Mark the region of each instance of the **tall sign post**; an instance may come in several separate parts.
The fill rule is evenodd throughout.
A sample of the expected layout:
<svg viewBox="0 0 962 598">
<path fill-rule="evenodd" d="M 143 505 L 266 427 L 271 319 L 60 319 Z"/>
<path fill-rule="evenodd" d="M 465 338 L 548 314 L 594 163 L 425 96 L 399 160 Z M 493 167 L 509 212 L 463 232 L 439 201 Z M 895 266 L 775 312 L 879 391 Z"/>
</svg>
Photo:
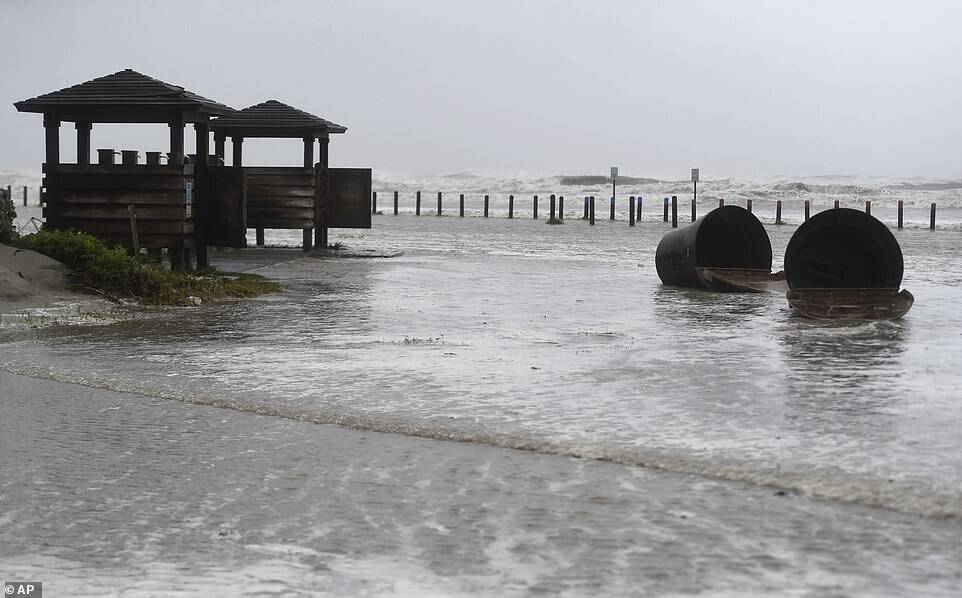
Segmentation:
<svg viewBox="0 0 962 598">
<path fill-rule="evenodd" d="M 610 169 L 610 176 L 612 183 L 612 192 L 610 204 L 610 219 L 614 220 L 615 207 L 616 197 L 616 180 L 618 176 L 618 167 L 613 165 Z"/>
</svg>

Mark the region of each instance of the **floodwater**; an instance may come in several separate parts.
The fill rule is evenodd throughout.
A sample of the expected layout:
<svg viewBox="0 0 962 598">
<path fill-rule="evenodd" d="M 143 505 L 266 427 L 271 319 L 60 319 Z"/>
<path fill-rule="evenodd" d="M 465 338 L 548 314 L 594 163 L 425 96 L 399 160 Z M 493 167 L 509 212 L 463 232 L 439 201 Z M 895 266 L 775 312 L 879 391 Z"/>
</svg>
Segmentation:
<svg viewBox="0 0 962 598">
<path fill-rule="evenodd" d="M 571 595 L 958 595 L 962 588 L 962 380 L 959 232 L 910 229 L 895 232 L 905 255 L 904 285 L 917 297 L 912 311 L 901 321 L 827 326 L 791 316 L 783 296 L 720 294 L 662 287 L 654 270 L 654 249 L 667 226 L 650 218 L 635 228 L 602 219 L 592 228 L 571 213 L 561 227 L 524 219 L 376 215 L 371 231 L 338 231 L 334 238 L 352 249 L 332 258 L 279 249 L 211 254 L 225 268 L 253 267 L 285 284 L 286 293 L 248 301 L 148 312 L 115 323 L 0 332 L 0 414 L 5 427 L 0 439 L 0 571 L 48 581 L 71 595 L 152 595 L 172 589 L 224 595 Z M 778 264 L 794 227 L 768 226 Z M 301 235 L 278 233 L 267 242 L 292 243 Z"/>
</svg>

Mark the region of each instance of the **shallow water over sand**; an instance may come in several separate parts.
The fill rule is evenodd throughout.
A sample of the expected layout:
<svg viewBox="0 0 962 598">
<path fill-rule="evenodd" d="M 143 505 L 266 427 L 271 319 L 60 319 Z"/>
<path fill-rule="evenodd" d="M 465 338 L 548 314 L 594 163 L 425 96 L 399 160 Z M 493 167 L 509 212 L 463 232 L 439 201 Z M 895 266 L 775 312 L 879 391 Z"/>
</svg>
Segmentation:
<svg viewBox="0 0 962 598">
<path fill-rule="evenodd" d="M 662 591 L 795 589 L 875 593 L 920 587 L 948 595 L 960 582 L 962 499 L 960 327 L 958 233 L 909 229 L 896 233 L 905 254 L 905 286 L 916 295 L 916 305 L 903 321 L 837 326 L 812 323 L 789 315 L 784 296 L 715 294 L 661 287 L 653 267 L 654 249 L 666 226 L 652 221 L 635 228 L 600 220 L 594 229 L 575 219 L 556 227 L 529 220 L 377 216 L 372 231 L 341 231 L 333 238 L 357 250 L 404 254 L 393 258 L 305 257 L 296 251 L 211 254 L 227 269 L 262 260 L 261 272 L 284 282 L 287 293 L 258 300 L 159 312 L 116 324 L 1 333 L 0 365 L 4 370 L 230 408 L 231 439 L 249 438 L 251 428 L 276 427 L 285 444 L 265 439 L 262 472 L 270 472 L 331 433 L 321 422 L 425 438 L 374 435 L 391 455 L 386 464 L 368 466 L 367 479 L 385 479 L 385 487 L 358 501 L 375 503 L 389 520 L 398 483 L 407 499 L 451 507 L 459 490 L 523 505 L 499 494 L 518 483 L 504 480 L 475 490 L 477 463 L 506 458 L 511 472 L 543 488 L 545 507 L 533 517 L 531 557 L 488 562 L 457 547 L 480 525 L 455 515 L 442 526 L 458 539 L 440 556 L 423 556 L 435 546 L 409 529 L 392 545 L 385 529 L 426 526 L 418 508 L 404 521 L 370 523 L 379 533 L 340 563 L 356 565 L 376 553 L 391 562 L 355 578 L 390 583 L 428 571 L 443 594 L 513 588 L 502 574 L 513 562 L 528 591 L 570 566 L 570 577 L 545 591 L 621 594 L 632 586 Z M 320 553 L 333 536 L 305 520 L 302 507 L 274 514 L 268 494 L 240 508 L 263 517 L 245 528 L 271 537 L 273 526 L 294 528 L 293 544 Z M 693 575 L 691 559 L 654 559 L 648 569 L 627 557 L 649 531 L 692 555 L 705 551 Z M 828 544 L 856 554 L 842 577 L 819 586 L 829 574 L 796 549 L 809 531 L 825 542 L 811 548 L 818 562 L 837 560 Z M 504 541 L 521 551 L 526 521 L 492 515 L 498 529 L 478 541 L 493 551 Z M 443 474 L 397 455 L 419 450 L 436 455 L 453 451 L 471 463 Z M 704 547 L 670 513 L 673 501 L 708 519 Z M 184 441 L 185 463 L 201 457 L 230 460 L 239 449 L 229 443 L 200 449 Z M 190 482 L 183 492 L 208 496 L 215 511 L 234 501 L 226 487 L 201 491 Z M 778 264 L 793 228 L 769 226 Z M 416 482 L 451 487 L 410 497 L 406 466 Z M 164 412 L 219 413 L 195 407 L 147 401 Z M 572 467 L 579 472 L 570 496 L 553 492 Z M 591 458 L 576 460 L 496 449 L 492 446 Z M 780 560 L 773 573 L 753 569 L 755 558 Z M 593 507 L 592 492 L 619 505 L 611 510 Z M 177 420 L 152 432 L 159 440 L 178 430 Z M 187 540 L 182 555 L 204 550 L 204 540 Z M 264 488 L 264 479 L 242 479 L 237 488 Z M 291 493 L 322 492 L 295 479 Z M 268 562 L 246 554 L 229 567 Z M 593 520 L 576 534 L 563 531 L 586 517 Z M 588 554 L 607 555 L 611 564 L 594 563 Z M 355 472 L 358 462 L 347 454 L 343 467 Z M 116 575 L 125 576 L 130 561 L 119 560 Z M 288 242 L 300 236 L 280 234 L 267 241 Z M 121 521 L 129 540 L 140 533 Z M 249 414 L 282 415 L 289 423 Z M 805 570 L 815 576 L 793 585 Z M 132 460 L 136 471 L 149 452 Z M 443 438 L 476 443 L 455 446 Z M 114 425 L 97 417 L 93 427 Z"/>
</svg>

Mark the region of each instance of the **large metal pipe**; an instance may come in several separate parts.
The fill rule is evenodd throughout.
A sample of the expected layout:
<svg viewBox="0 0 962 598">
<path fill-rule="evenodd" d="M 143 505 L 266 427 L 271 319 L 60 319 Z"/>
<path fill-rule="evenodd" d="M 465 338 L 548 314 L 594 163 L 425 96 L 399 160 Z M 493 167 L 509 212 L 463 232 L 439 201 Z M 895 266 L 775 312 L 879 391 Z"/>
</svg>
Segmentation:
<svg viewBox="0 0 962 598">
<path fill-rule="evenodd" d="M 891 231 L 876 218 L 861 211 L 847 208 L 838 208 L 817 213 L 799 227 L 790 240 L 785 253 L 784 268 L 788 285 L 791 289 L 812 289 L 855 288 L 898 289 L 903 275 L 903 256 L 898 243 Z"/>
<path fill-rule="evenodd" d="M 701 268 L 758 270 L 770 272 L 772 264 L 772 250 L 770 240 L 764 227 L 758 219 L 748 211 L 737 206 L 730 205 L 713 210 L 695 222 L 671 231 L 662 238 L 656 251 L 656 269 L 663 283 L 667 285 L 697 287 L 713 289 L 713 285 L 702 275 Z"/>
</svg>

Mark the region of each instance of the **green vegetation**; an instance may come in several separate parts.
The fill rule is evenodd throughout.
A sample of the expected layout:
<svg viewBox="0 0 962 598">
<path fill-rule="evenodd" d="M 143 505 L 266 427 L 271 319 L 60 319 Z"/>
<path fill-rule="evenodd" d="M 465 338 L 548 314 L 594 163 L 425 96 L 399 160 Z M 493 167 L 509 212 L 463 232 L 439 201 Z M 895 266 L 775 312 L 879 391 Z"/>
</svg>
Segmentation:
<svg viewBox="0 0 962 598">
<path fill-rule="evenodd" d="M 16 212 L 12 199 L 5 190 L 0 190 L 0 243 L 5 244 L 11 244 L 18 236 L 14 223 Z"/>
<path fill-rule="evenodd" d="M 14 242 L 17 247 L 32 250 L 64 263 L 70 271 L 71 282 L 78 287 L 96 292 L 114 300 L 133 298 L 149 305 L 187 305 L 189 297 L 196 297 L 204 301 L 227 297 L 251 297 L 279 291 L 281 286 L 255 274 L 236 274 L 219 272 L 213 269 L 195 273 L 170 272 L 146 265 L 120 247 L 109 248 L 104 242 L 89 234 L 73 231 L 44 230 L 35 234 L 27 235 Z"/>
</svg>

